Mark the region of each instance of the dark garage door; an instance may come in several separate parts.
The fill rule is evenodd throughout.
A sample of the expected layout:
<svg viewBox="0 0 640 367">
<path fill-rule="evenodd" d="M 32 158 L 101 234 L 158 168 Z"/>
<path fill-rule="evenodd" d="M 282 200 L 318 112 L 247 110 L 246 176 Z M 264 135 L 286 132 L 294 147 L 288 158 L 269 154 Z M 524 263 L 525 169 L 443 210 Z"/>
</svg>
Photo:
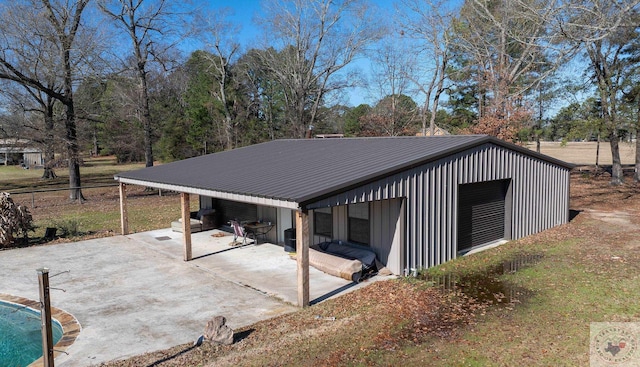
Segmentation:
<svg viewBox="0 0 640 367">
<path fill-rule="evenodd" d="M 509 180 L 498 180 L 478 183 L 459 185 L 458 196 L 458 251 L 467 250 L 475 246 L 484 244 L 504 238 L 505 234 L 505 199 L 508 186 Z"/>
</svg>

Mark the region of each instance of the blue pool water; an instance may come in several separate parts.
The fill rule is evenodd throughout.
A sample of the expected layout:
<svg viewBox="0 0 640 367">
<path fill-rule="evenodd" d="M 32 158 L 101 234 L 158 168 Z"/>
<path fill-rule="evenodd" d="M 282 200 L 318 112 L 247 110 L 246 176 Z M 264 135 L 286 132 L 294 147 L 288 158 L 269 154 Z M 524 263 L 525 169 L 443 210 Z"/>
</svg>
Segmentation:
<svg viewBox="0 0 640 367">
<path fill-rule="evenodd" d="M 40 312 L 23 306 L 4 302 L 0 302 L 0 366 L 26 366 L 37 359 L 42 356 L 42 342 L 41 331 Z M 53 320 L 52 324 L 54 344 L 62 337 L 63 331 L 61 326 L 57 321 Z"/>
</svg>

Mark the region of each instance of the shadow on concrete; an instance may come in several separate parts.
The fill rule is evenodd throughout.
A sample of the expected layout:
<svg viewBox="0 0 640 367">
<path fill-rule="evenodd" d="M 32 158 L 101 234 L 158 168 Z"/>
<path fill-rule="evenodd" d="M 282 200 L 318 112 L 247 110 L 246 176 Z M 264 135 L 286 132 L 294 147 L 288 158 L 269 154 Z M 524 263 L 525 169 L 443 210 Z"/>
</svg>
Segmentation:
<svg viewBox="0 0 640 367">
<path fill-rule="evenodd" d="M 357 285 L 359 284 L 355 282 L 352 282 L 323 295 L 315 299 L 310 301 L 310 305 L 314 305 L 326 300 L 332 297 Z"/>
<path fill-rule="evenodd" d="M 195 260 L 208 257 L 211 256 L 229 251 L 253 245 L 253 243 L 247 243 L 249 244 L 245 244 L 231 247 L 221 250 L 206 254 L 191 258 L 193 259 L 191 260 Z"/>
</svg>

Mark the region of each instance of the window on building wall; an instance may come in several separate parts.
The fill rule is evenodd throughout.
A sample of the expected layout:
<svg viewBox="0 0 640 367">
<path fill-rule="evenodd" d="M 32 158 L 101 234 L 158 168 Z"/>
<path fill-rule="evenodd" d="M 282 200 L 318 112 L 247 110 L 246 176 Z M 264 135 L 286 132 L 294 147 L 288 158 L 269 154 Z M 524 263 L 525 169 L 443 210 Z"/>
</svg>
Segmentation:
<svg viewBox="0 0 640 367">
<path fill-rule="evenodd" d="M 314 234 L 316 235 L 328 237 L 333 237 L 333 230 L 332 226 L 333 222 L 332 209 L 331 207 L 327 208 L 320 208 L 314 210 Z"/>
<path fill-rule="evenodd" d="M 352 242 L 369 245 L 369 236 L 370 232 L 369 219 L 369 207 L 368 203 L 359 203 L 355 204 L 348 205 L 348 240 Z"/>
</svg>

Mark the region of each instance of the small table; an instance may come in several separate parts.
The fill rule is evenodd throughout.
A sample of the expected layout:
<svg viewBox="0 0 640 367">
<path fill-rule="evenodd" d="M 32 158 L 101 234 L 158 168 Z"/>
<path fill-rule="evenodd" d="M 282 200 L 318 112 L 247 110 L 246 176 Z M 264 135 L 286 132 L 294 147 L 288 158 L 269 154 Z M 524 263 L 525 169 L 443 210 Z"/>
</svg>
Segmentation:
<svg viewBox="0 0 640 367">
<path fill-rule="evenodd" d="M 254 222 L 252 223 L 247 223 L 243 226 L 248 235 L 252 233 L 257 245 L 258 241 L 258 237 L 261 236 L 266 240 L 266 234 L 273 228 L 273 224 L 269 222 L 265 223 Z"/>
</svg>

